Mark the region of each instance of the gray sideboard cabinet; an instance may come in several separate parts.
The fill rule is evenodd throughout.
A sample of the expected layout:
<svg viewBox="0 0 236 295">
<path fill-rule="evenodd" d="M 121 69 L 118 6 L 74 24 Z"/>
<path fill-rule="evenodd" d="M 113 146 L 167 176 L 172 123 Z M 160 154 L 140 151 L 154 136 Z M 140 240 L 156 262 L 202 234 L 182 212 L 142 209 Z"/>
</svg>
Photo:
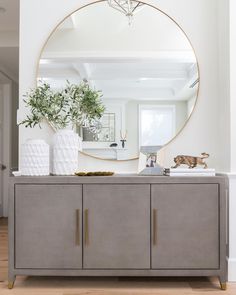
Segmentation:
<svg viewBox="0 0 236 295">
<path fill-rule="evenodd" d="M 13 288 L 16 275 L 44 276 L 218 276 L 221 284 L 221 289 L 226 289 L 227 275 L 227 186 L 227 179 L 223 177 L 163 177 L 127 175 L 108 177 L 12 177 L 10 188 L 9 225 L 9 288 Z"/>
</svg>

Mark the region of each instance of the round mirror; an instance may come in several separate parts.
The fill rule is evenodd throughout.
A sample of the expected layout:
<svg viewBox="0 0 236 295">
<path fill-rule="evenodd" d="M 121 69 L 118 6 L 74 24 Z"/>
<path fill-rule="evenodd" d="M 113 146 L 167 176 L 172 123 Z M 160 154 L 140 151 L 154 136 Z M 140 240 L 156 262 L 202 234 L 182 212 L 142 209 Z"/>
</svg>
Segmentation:
<svg viewBox="0 0 236 295">
<path fill-rule="evenodd" d="M 109 0 L 94 3 L 78 10 L 66 18 L 53 32 L 43 48 L 39 64 L 38 80 L 47 82 L 54 88 L 63 88 L 68 80 L 70 83 L 79 84 L 85 80 L 91 88 L 102 92 L 102 102 L 105 107 L 105 111 L 99 123 L 99 128 L 94 131 L 90 128 L 78 125 L 77 131 L 81 140 L 81 152 L 104 159 L 125 160 L 137 158 L 140 152 L 155 152 L 172 140 L 184 127 L 192 112 L 196 102 L 199 84 L 199 76 L 197 60 L 193 49 L 183 30 L 169 17 L 161 11 L 147 4 L 139 2 L 132 2 L 134 7 L 133 18 L 129 17 L 124 13 Z"/>
</svg>

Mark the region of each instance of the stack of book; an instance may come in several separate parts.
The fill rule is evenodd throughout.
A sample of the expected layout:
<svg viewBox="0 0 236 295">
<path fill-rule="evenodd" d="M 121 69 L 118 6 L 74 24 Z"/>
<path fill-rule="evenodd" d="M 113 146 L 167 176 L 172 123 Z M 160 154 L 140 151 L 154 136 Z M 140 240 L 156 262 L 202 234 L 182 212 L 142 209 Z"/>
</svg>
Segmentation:
<svg viewBox="0 0 236 295">
<path fill-rule="evenodd" d="M 164 175 L 169 176 L 173 176 L 177 177 L 182 176 L 190 176 L 192 177 L 197 176 L 195 177 L 204 176 L 215 176 L 215 169 L 211 169 L 195 168 L 191 169 L 187 168 L 164 168 Z"/>
</svg>

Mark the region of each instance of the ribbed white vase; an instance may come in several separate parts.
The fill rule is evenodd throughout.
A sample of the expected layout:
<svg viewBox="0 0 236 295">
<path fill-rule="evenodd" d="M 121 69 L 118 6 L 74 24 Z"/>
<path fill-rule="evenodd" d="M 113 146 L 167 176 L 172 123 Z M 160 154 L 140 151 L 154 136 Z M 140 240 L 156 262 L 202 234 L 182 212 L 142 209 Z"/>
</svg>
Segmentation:
<svg viewBox="0 0 236 295">
<path fill-rule="evenodd" d="M 20 170 L 22 175 L 34 176 L 38 176 L 49 175 L 50 171 L 49 162 L 49 146 L 45 141 L 41 140 L 31 140 L 31 139 L 26 141 L 26 143 L 22 144 L 21 149 L 21 166 Z"/>
<path fill-rule="evenodd" d="M 56 175 L 75 175 L 73 174 L 77 171 L 78 165 L 78 154 L 79 146 L 78 135 L 72 130 L 63 129 L 56 132 L 53 139 L 53 174 Z"/>
</svg>

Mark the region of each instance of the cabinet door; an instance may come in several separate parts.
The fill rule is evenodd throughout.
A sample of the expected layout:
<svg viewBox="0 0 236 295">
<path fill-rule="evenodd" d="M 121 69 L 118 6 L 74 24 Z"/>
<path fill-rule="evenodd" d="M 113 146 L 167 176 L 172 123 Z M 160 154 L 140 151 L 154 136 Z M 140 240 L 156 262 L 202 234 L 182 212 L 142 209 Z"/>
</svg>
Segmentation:
<svg viewBox="0 0 236 295">
<path fill-rule="evenodd" d="M 15 246 L 16 268 L 24 268 L 67 269 L 76 269 L 82 267 L 82 237 L 78 236 L 82 233 L 82 187 L 79 185 L 16 185 L 15 194 Z"/>
<path fill-rule="evenodd" d="M 84 268 L 89 269 L 145 269 L 150 268 L 150 185 L 85 185 L 83 202 L 84 206 Z"/>
<path fill-rule="evenodd" d="M 155 269 L 199 269 L 214 269 L 219 267 L 219 197 L 217 184 L 169 184 L 167 185 L 153 185 L 151 190 L 152 214 L 152 268 Z"/>
</svg>

